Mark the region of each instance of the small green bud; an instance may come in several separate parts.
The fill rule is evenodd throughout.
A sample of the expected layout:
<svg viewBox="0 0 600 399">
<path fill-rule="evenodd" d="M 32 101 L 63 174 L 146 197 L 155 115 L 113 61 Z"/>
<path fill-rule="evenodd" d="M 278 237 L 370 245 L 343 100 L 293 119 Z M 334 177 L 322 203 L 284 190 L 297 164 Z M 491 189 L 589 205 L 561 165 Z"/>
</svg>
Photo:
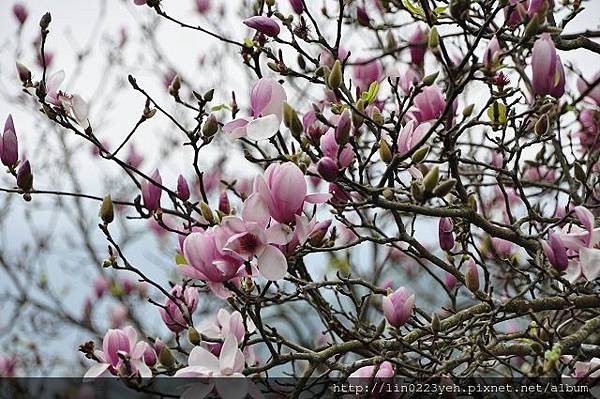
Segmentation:
<svg viewBox="0 0 600 399">
<path fill-rule="evenodd" d="M 441 322 L 439 317 L 437 313 L 433 313 L 432 315 L 431 328 L 434 333 L 436 333 L 440 331 L 441 327 Z"/>
<path fill-rule="evenodd" d="M 214 215 L 208 204 L 206 202 L 202 201 L 200 204 L 200 208 L 202 216 L 210 223 L 214 222 Z"/>
<path fill-rule="evenodd" d="M 545 135 L 549 132 L 550 128 L 550 123 L 549 118 L 547 114 L 543 114 L 543 115 L 539 117 L 534 126 L 534 130 L 537 136 L 543 136 Z"/>
<path fill-rule="evenodd" d="M 175 359 L 169 348 L 165 345 L 161 350 L 159 354 L 159 362 L 167 369 L 172 369 L 175 364 Z"/>
<path fill-rule="evenodd" d="M 415 151 L 411 158 L 412 162 L 416 164 L 417 164 L 421 162 L 425 159 L 429 152 L 430 148 L 429 146 L 424 146 Z"/>
<path fill-rule="evenodd" d="M 382 126 L 385 122 L 383 116 L 377 107 L 373 107 L 372 110 L 371 114 L 371 118 L 377 125 Z"/>
<path fill-rule="evenodd" d="M 300 120 L 296 111 L 286 102 L 284 102 L 283 109 L 283 117 L 284 125 L 291 131 L 292 135 L 296 138 L 300 137 L 303 130 L 303 126 Z"/>
<path fill-rule="evenodd" d="M 110 195 L 106 195 L 103 200 L 100 208 L 99 215 L 102 220 L 105 224 L 110 224 L 114 219 L 114 208 L 112 200 Z"/>
<path fill-rule="evenodd" d="M 47 30 L 52 20 L 52 18 L 50 12 L 46 12 L 42 17 L 40 20 L 39 25 L 42 30 L 45 31 Z"/>
<path fill-rule="evenodd" d="M 437 28 L 434 26 L 430 31 L 428 43 L 429 48 L 434 49 L 438 47 L 439 45 L 439 34 Z"/>
<path fill-rule="evenodd" d="M 471 116 L 474 109 L 474 104 L 469 104 L 463 109 L 463 113 L 462 113 L 464 117 L 468 117 Z"/>
<path fill-rule="evenodd" d="M 526 38 L 535 36 L 536 35 L 540 28 L 540 17 L 536 12 L 527 25 L 525 29 L 525 34 L 524 34 Z"/>
<path fill-rule="evenodd" d="M 328 86 L 331 89 L 335 91 L 341 87 L 343 79 L 341 61 L 337 60 L 332 68 L 327 80 Z"/>
<path fill-rule="evenodd" d="M 439 72 L 435 72 L 435 73 L 428 75 L 423 79 L 423 85 L 426 86 L 431 86 L 436 80 L 439 74 Z"/>
<path fill-rule="evenodd" d="M 418 203 L 422 203 L 425 199 L 425 197 L 423 187 L 421 183 L 415 180 L 411 184 L 411 192 L 412 196 Z"/>
<path fill-rule="evenodd" d="M 189 326 L 187 333 L 188 339 L 191 344 L 196 346 L 200 344 L 201 342 L 201 337 L 198 331 L 192 326 L 190 328 Z"/>
<path fill-rule="evenodd" d="M 215 116 L 212 113 L 206 120 L 202 128 L 202 133 L 204 137 L 211 137 L 217 133 L 219 126 Z"/>
<path fill-rule="evenodd" d="M 379 153 L 381 160 L 387 164 L 391 162 L 393 157 L 391 149 L 389 145 L 386 140 L 382 139 L 381 139 L 379 143 Z"/>
<path fill-rule="evenodd" d="M 573 166 L 574 168 L 574 174 L 576 179 L 582 183 L 584 183 L 587 181 L 587 177 L 585 172 L 579 162 L 575 162 Z"/>
<path fill-rule="evenodd" d="M 456 184 L 456 180 L 454 179 L 449 179 L 444 181 L 438 185 L 434 188 L 433 193 L 436 197 L 440 197 L 440 198 L 444 197 L 451 192 L 454 188 Z"/>
<path fill-rule="evenodd" d="M 214 96 L 214 89 L 210 89 L 204 94 L 203 99 L 208 102 L 212 101 Z"/>
<path fill-rule="evenodd" d="M 428 192 L 432 192 L 437 185 L 438 184 L 440 175 L 439 174 L 439 167 L 436 165 L 427 173 L 423 179 L 423 185 L 426 191 Z"/>
<path fill-rule="evenodd" d="M 353 111 L 352 115 L 352 119 L 353 123 L 356 128 L 360 127 L 363 123 L 364 122 L 364 118 L 363 116 L 365 112 L 365 101 L 362 99 L 360 99 L 356 102 L 355 107 L 356 111 Z"/>
</svg>

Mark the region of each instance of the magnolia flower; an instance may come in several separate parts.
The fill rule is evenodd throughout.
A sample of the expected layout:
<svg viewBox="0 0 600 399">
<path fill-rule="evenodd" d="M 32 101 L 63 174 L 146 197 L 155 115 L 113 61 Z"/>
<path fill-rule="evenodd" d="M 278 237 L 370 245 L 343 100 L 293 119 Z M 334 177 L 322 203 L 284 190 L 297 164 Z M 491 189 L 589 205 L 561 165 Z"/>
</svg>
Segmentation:
<svg viewBox="0 0 600 399">
<path fill-rule="evenodd" d="M 529 0 L 509 0 L 509 4 L 504 8 L 505 22 L 506 25 L 513 26 L 519 25 L 523 20 L 525 15 L 527 14 L 527 9 L 529 6 Z"/>
<path fill-rule="evenodd" d="M 94 281 L 94 291 L 97 298 L 102 298 L 106 292 L 107 292 L 110 287 L 110 283 L 106 278 L 102 276 L 98 276 Z"/>
<path fill-rule="evenodd" d="M 354 81 L 358 88 L 362 91 L 366 90 L 370 85 L 372 83 L 378 81 L 382 78 L 383 72 L 383 67 L 380 61 L 376 59 L 369 61 L 362 59 L 358 59 L 355 63 L 353 71 Z"/>
<path fill-rule="evenodd" d="M 454 226 L 450 218 L 445 217 L 440 219 L 439 224 L 439 244 L 441 249 L 445 251 L 451 251 L 455 244 L 455 241 L 453 231 Z"/>
<path fill-rule="evenodd" d="M 184 241 L 183 246 L 183 254 L 188 264 L 183 265 L 179 265 L 178 270 L 183 274 L 188 277 L 208 282 L 219 283 L 230 280 L 238 275 L 238 271 L 243 268 L 244 259 L 233 251 L 225 251 L 217 243 L 217 227 L 208 230 L 189 234 Z"/>
<path fill-rule="evenodd" d="M 193 287 L 187 287 L 184 289 L 181 285 L 176 285 L 171 289 L 170 293 L 173 298 L 168 297 L 164 305 L 159 310 L 162 320 L 169 329 L 174 332 L 180 332 L 187 328 L 189 317 L 197 308 L 199 301 L 199 293 L 197 289 Z"/>
<path fill-rule="evenodd" d="M 429 123 L 418 124 L 415 120 L 411 120 L 403 127 L 398 136 L 397 143 L 397 150 L 400 156 L 409 153 L 414 147 L 420 143 L 427 134 L 431 128 L 431 124 Z"/>
<path fill-rule="evenodd" d="M 413 119 L 420 123 L 439 118 L 442 114 L 446 106 L 446 102 L 440 89 L 435 86 L 429 86 L 422 89 L 422 91 L 414 97 L 414 106 L 411 110 L 410 114 Z"/>
<path fill-rule="evenodd" d="M 139 6 L 144 5 L 146 4 L 146 0 L 134 0 L 134 4 Z"/>
<path fill-rule="evenodd" d="M 128 153 L 126 157 L 126 163 L 133 167 L 133 168 L 137 168 L 141 165 L 144 160 L 144 156 L 137 152 L 136 148 L 133 144 L 131 146 Z"/>
<path fill-rule="evenodd" d="M 0 159 L 4 165 L 10 167 L 14 167 L 18 160 L 18 142 L 15 129 L 13 120 L 12 115 L 9 115 L 5 123 L 3 133 L 0 139 Z"/>
<path fill-rule="evenodd" d="M 405 70 L 405 72 L 401 73 L 397 76 L 399 79 L 399 86 L 405 95 L 409 95 L 412 88 L 422 79 L 422 75 L 418 71 L 410 67 Z"/>
<path fill-rule="evenodd" d="M 145 362 L 145 355 L 150 361 L 152 358 L 150 351 L 155 351 L 148 343 L 141 341 L 137 342 L 137 333 L 132 327 L 128 326 L 122 329 L 112 329 L 108 330 L 103 339 L 103 351 L 95 351 L 94 353 L 100 362 L 90 368 L 84 376 L 84 379 L 89 378 L 93 378 L 105 375 L 107 371 L 114 375 L 121 375 L 125 372 L 130 371 L 133 375 L 138 374 L 143 378 L 147 378 L 152 377 L 152 372 Z M 129 365 L 131 370 L 125 369 Z"/>
<path fill-rule="evenodd" d="M 600 70 L 590 79 L 586 82 L 583 78 L 579 78 L 577 82 L 577 88 L 580 94 L 587 93 L 587 97 L 595 102 L 600 107 L 600 84 L 596 84 L 595 86 L 591 87 L 594 82 L 600 80 Z"/>
<path fill-rule="evenodd" d="M 241 218 L 234 216 L 226 216 L 221 222 L 218 235 L 219 245 L 225 251 L 233 252 L 246 260 L 250 260 L 256 256 L 260 273 L 269 280 L 281 280 L 287 271 L 287 261 L 285 255 L 274 245 L 284 245 L 290 241 L 292 232 L 291 228 L 283 224 L 273 223 L 269 226 L 270 216 L 264 200 L 259 194 L 254 193 L 245 202 Z"/>
<path fill-rule="evenodd" d="M 201 14 L 203 14 L 210 10 L 211 4 L 210 0 L 196 0 L 195 4 L 196 6 L 196 11 Z"/>
<path fill-rule="evenodd" d="M 187 182 L 187 181 L 183 175 L 179 175 L 177 183 L 177 196 L 183 201 L 187 201 L 190 197 L 190 193 L 189 186 Z"/>
<path fill-rule="evenodd" d="M 28 17 L 28 12 L 26 8 L 23 4 L 19 3 L 15 3 L 12 10 L 13 14 L 21 26 L 24 24 Z"/>
<path fill-rule="evenodd" d="M 427 32 L 423 30 L 421 26 L 417 26 L 414 30 L 410 36 L 408 41 L 410 50 L 411 60 L 412 65 L 421 65 L 423 64 L 426 51 L 428 38 L 427 37 Z"/>
<path fill-rule="evenodd" d="M 490 68 L 497 65 L 499 61 L 500 55 L 502 51 L 497 37 L 495 34 L 490 41 L 484 53 L 483 58 L 483 64 L 488 68 Z"/>
<path fill-rule="evenodd" d="M 302 0 L 289 0 L 290 5 L 293 11 L 297 14 L 302 14 L 302 13 L 304 10 L 304 6 Z"/>
<path fill-rule="evenodd" d="M 348 378 L 350 379 L 354 378 L 369 379 L 374 377 L 377 378 L 392 378 L 396 375 L 392 364 L 388 361 L 385 361 L 378 366 L 373 365 L 369 366 L 365 366 L 358 369 L 351 374 Z"/>
<path fill-rule="evenodd" d="M 330 194 L 323 193 L 307 194 L 307 185 L 305 177 L 303 173 L 297 165 L 291 162 L 287 162 L 282 164 L 271 164 L 266 170 L 264 176 L 257 176 L 254 182 L 254 192 L 260 196 L 263 201 L 257 201 L 257 206 L 267 205 L 268 212 L 272 218 L 281 223 L 287 224 L 295 222 L 297 216 L 302 212 L 305 202 L 316 204 L 325 202 L 331 198 Z"/>
<path fill-rule="evenodd" d="M 556 174 L 555 170 L 550 168 L 545 165 L 540 165 L 536 166 L 529 166 L 524 170 L 523 175 L 526 179 L 533 181 L 544 181 L 550 183 L 554 183 L 556 180 Z"/>
<path fill-rule="evenodd" d="M 551 231 L 550 230 L 548 241 L 541 241 L 544 252 L 548 259 L 550 263 L 554 268 L 560 272 L 564 271 L 568 266 L 568 260 L 567 253 L 565 245 L 559 235 Z"/>
<path fill-rule="evenodd" d="M 74 95 L 61 91 L 60 87 L 65 78 L 65 74 L 63 70 L 60 70 L 49 77 L 46 82 L 46 94 L 45 101 L 58 107 L 60 107 L 71 114 L 71 115 L 80 126 L 85 129 L 90 127 L 88 118 L 89 110 L 89 105 L 80 95 L 74 94 Z"/>
<path fill-rule="evenodd" d="M 539 96 L 550 95 L 556 98 L 560 98 L 564 94 L 565 88 L 565 72 L 560 57 L 556 52 L 556 48 L 549 33 L 543 33 L 541 36 L 534 44 L 532 52 L 532 78 L 533 94 Z"/>
<path fill-rule="evenodd" d="M 254 16 L 244 20 L 243 23 L 249 27 L 258 31 L 268 36 L 273 37 L 277 36 L 280 32 L 280 28 L 277 22 L 270 18 L 265 16 Z"/>
<path fill-rule="evenodd" d="M 578 206 L 573 209 L 583 228 L 576 226 L 571 226 L 570 231 L 564 231 L 561 233 L 557 233 L 567 249 L 567 254 L 571 256 L 566 271 L 566 279 L 573 283 L 583 277 L 589 281 L 593 281 L 600 276 L 600 227 L 596 228 L 593 214 L 586 208 L 582 206 Z"/>
<path fill-rule="evenodd" d="M 335 129 L 331 128 L 320 138 L 320 148 L 324 156 L 333 159 L 341 169 L 345 169 L 351 164 L 355 157 L 355 155 L 351 143 L 346 143 L 340 150 L 340 145 L 336 142 Z"/>
<path fill-rule="evenodd" d="M 600 125 L 600 114 L 598 111 L 587 108 L 581 111 L 579 115 L 579 121 L 582 126 L 582 130 L 577 133 L 577 137 L 578 137 L 582 146 L 587 150 L 592 148 L 596 149 L 600 147 L 600 139 L 598 139 L 598 133 Z"/>
<path fill-rule="evenodd" d="M 232 138 L 246 137 L 252 140 L 265 140 L 275 135 L 279 129 L 282 120 L 283 110 L 283 103 L 288 99 L 283 86 L 274 80 L 266 78 L 260 78 L 254 85 L 251 92 L 251 106 L 253 118 L 238 118 L 224 125 L 223 130 L 231 135 Z"/>
<path fill-rule="evenodd" d="M 384 297 L 382 304 L 383 311 L 386 319 L 392 326 L 399 327 L 405 324 L 411 318 L 415 302 L 415 294 L 402 286 L 395 291 Z"/>
<path fill-rule="evenodd" d="M 239 311 L 229 312 L 225 309 L 221 308 L 217 313 L 216 321 L 205 323 L 201 326 L 199 330 L 205 336 L 213 340 L 224 340 L 227 336 L 232 335 L 236 338 L 237 342 L 243 342 L 245 338 L 246 333 L 253 333 L 256 328 L 251 319 L 244 320 Z M 205 341 L 201 344 L 217 357 L 220 353 L 222 348 L 222 343 Z M 252 346 L 246 346 L 243 351 L 246 361 L 249 365 L 255 364 L 255 354 Z"/>
<path fill-rule="evenodd" d="M 151 176 L 151 181 L 146 181 L 142 184 L 142 188 L 141 188 L 144 205 L 149 211 L 154 211 L 160 208 L 160 203 L 162 192 L 162 188 L 159 186 L 162 185 L 162 179 L 160 173 L 158 169 L 156 169 Z"/>
</svg>

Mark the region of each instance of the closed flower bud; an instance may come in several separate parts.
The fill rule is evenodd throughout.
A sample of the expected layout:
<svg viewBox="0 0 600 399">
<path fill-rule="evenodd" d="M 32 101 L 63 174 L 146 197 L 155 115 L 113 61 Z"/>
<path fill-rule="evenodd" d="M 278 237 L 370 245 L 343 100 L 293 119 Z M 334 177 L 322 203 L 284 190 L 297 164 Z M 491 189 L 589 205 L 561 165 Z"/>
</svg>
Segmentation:
<svg viewBox="0 0 600 399">
<path fill-rule="evenodd" d="M 465 280 L 467 288 L 473 293 L 479 290 L 479 273 L 478 268 L 474 260 L 470 259 L 467 265 L 467 269 L 465 275 Z"/>
<path fill-rule="evenodd" d="M 320 176 L 325 180 L 329 182 L 335 181 L 339 173 L 339 169 L 336 161 L 329 157 L 324 157 L 317 163 L 317 170 Z"/>
<path fill-rule="evenodd" d="M 314 229 L 309 236 L 309 243 L 314 247 L 320 247 L 322 244 L 325 236 L 333 220 L 329 219 L 329 220 L 324 221 L 317 224 Z"/>
<path fill-rule="evenodd" d="M 142 184 L 142 196 L 144 205 L 148 210 L 153 211 L 157 210 L 160 206 L 160 201 L 162 193 L 162 188 L 158 185 L 162 185 L 162 179 L 157 168 L 154 172 L 151 177 L 152 182 L 151 181 L 147 181 Z M 157 184 L 152 183 L 154 182 Z"/>
<path fill-rule="evenodd" d="M 453 290 L 456 286 L 458 282 L 457 278 L 452 274 L 447 272 L 446 272 L 444 280 L 444 283 L 447 289 L 449 290 Z"/>
<path fill-rule="evenodd" d="M 550 126 L 550 122 L 547 114 L 543 114 L 543 115 L 539 117 L 534 126 L 534 130 L 537 136 L 543 136 L 545 135 L 549 132 Z"/>
<path fill-rule="evenodd" d="M 295 13 L 297 14 L 301 14 L 304 10 L 304 6 L 302 0 L 289 0 L 290 5 Z"/>
<path fill-rule="evenodd" d="M 213 100 L 214 94 L 215 89 L 209 89 L 203 96 L 204 101 L 209 102 Z"/>
<path fill-rule="evenodd" d="M 372 111 L 371 112 L 371 118 L 377 125 L 381 126 L 383 125 L 385 121 L 380 111 L 377 107 L 373 107 Z"/>
<path fill-rule="evenodd" d="M 27 192 L 31 190 L 33 186 L 33 176 L 31 170 L 30 164 L 28 160 L 27 160 L 21 164 L 18 169 L 17 174 L 16 181 L 19 188 L 25 192 Z"/>
<path fill-rule="evenodd" d="M 23 84 L 26 84 L 31 82 L 32 75 L 30 70 L 24 65 L 19 62 L 16 62 L 16 66 L 19 78 Z"/>
<path fill-rule="evenodd" d="M 429 146 L 424 146 L 415 151 L 411 158 L 412 162 L 416 164 L 417 164 L 421 162 L 425 159 L 429 152 L 430 148 Z"/>
<path fill-rule="evenodd" d="M 228 192 L 224 191 L 219 195 L 219 199 L 218 208 L 223 214 L 228 215 L 231 213 L 231 209 L 230 204 L 227 193 Z"/>
<path fill-rule="evenodd" d="M 411 194 L 415 201 L 419 203 L 423 202 L 425 199 L 424 190 L 422 185 L 423 184 L 416 180 L 411 183 Z"/>
<path fill-rule="evenodd" d="M 24 5 L 20 3 L 18 3 L 13 6 L 13 14 L 21 26 L 22 25 L 24 24 L 28 17 L 28 12 Z"/>
<path fill-rule="evenodd" d="M 209 115 L 204 124 L 202 129 L 202 133 L 204 137 L 211 137 L 217 133 L 219 126 L 215 116 L 213 114 Z"/>
<path fill-rule="evenodd" d="M 449 251 L 453 249 L 455 242 L 453 230 L 454 226 L 450 218 L 445 217 L 440 219 L 439 224 L 439 244 L 441 249 L 445 251 Z"/>
<path fill-rule="evenodd" d="M 361 6 L 357 6 L 357 20 L 359 24 L 366 27 L 370 26 L 371 20 L 365 8 Z"/>
<path fill-rule="evenodd" d="M 441 328 L 441 322 L 439 317 L 437 313 L 433 313 L 432 317 L 431 326 L 432 331 L 435 333 L 439 332 Z"/>
<path fill-rule="evenodd" d="M 346 110 L 341 115 L 338 121 L 337 125 L 335 129 L 335 138 L 337 143 L 341 146 L 343 146 L 348 143 L 350 138 L 351 124 L 351 118 L 350 111 Z"/>
<path fill-rule="evenodd" d="M 382 161 L 386 163 L 386 164 L 391 162 L 393 157 L 391 149 L 389 145 L 385 139 L 381 139 L 379 143 L 379 154 Z"/>
<path fill-rule="evenodd" d="M 299 118 L 297 112 L 286 102 L 284 102 L 283 107 L 283 118 L 285 126 L 289 129 L 294 137 L 298 138 L 303 131 L 303 127 L 302 123 Z"/>
<path fill-rule="evenodd" d="M 14 167 L 18 160 L 18 143 L 14 125 L 12 115 L 9 115 L 5 123 L 4 132 L 0 141 L 0 159 L 4 165 L 10 167 Z"/>
<path fill-rule="evenodd" d="M 439 74 L 439 72 L 436 72 L 429 75 L 428 75 L 424 78 L 423 79 L 423 85 L 426 86 L 431 86 L 436 80 Z"/>
<path fill-rule="evenodd" d="M 114 220 L 114 208 L 111 196 L 107 195 L 108 196 L 105 196 L 103 200 L 100 208 L 99 215 L 102 220 L 105 224 L 109 224 L 110 223 Z"/>
<path fill-rule="evenodd" d="M 342 66 L 340 60 L 336 60 L 336 61 L 331 70 L 327 79 L 328 87 L 334 91 L 340 88 L 343 80 L 342 70 Z"/>
<path fill-rule="evenodd" d="M 440 198 L 444 197 L 450 193 L 454 188 L 456 184 L 456 180 L 452 178 L 447 180 L 446 180 L 439 184 L 434 188 L 433 193 L 436 197 L 440 197 Z"/>
<path fill-rule="evenodd" d="M 412 315 L 415 303 L 415 295 L 411 291 L 404 287 L 401 287 L 383 298 L 382 305 L 384 315 L 389 324 L 395 327 L 399 327 L 405 324 L 409 320 Z"/>
<path fill-rule="evenodd" d="M 430 32 L 428 44 L 429 48 L 434 49 L 438 47 L 439 43 L 439 35 L 438 31 L 436 27 L 433 27 Z"/>
<path fill-rule="evenodd" d="M 175 96 L 175 97 L 179 96 L 179 92 L 181 88 L 181 79 L 179 75 L 177 73 L 173 79 L 168 89 L 170 95 Z"/>
<path fill-rule="evenodd" d="M 242 21 L 245 25 L 262 33 L 267 36 L 273 37 L 277 36 L 280 32 L 280 28 L 277 22 L 268 17 L 264 16 L 255 16 Z"/>
<path fill-rule="evenodd" d="M 177 183 L 177 196 L 183 201 L 187 201 L 190 197 L 190 193 L 188 184 L 186 180 L 183 175 L 179 175 Z"/>
<path fill-rule="evenodd" d="M 474 109 L 474 104 L 468 104 L 463 110 L 463 116 L 465 117 L 470 117 Z"/>
<path fill-rule="evenodd" d="M 42 30 L 43 31 L 47 30 L 52 20 L 51 16 L 52 15 L 48 12 L 44 14 L 40 20 L 39 25 Z"/>
<path fill-rule="evenodd" d="M 437 185 L 439 181 L 439 167 L 436 165 L 427 173 L 423 179 L 423 185 L 425 189 L 426 192 L 430 192 L 431 193 Z"/>
<path fill-rule="evenodd" d="M 187 333 L 188 339 L 191 344 L 196 346 L 200 344 L 201 342 L 201 337 L 198 331 L 192 326 L 193 327 L 189 327 Z"/>
<path fill-rule="evenodd" d="M 200 204 L 200 208 L 202 216 L 210 223 L 214 222 L 214 215 L 208 204 L 205 202 L 201 202 Z"/>
<path fill-rule="evenodd" d="M 364 100 L 360 99 L 356 102 L 355 107 L 356 111 L 352 111 L 352 122 L 355 127 L 358 128 L 363 124 L 364 120 L 365 107 L 365 103 Z"/>
<path fill-rule="evenodd" d="M 169 348 L 167 346 L 163 346 L 159 353 L 159 360 L 160 364 L 164 366 L 167 369 L 172 369 L 175 364 L 175 359 Z"/>
</svg>

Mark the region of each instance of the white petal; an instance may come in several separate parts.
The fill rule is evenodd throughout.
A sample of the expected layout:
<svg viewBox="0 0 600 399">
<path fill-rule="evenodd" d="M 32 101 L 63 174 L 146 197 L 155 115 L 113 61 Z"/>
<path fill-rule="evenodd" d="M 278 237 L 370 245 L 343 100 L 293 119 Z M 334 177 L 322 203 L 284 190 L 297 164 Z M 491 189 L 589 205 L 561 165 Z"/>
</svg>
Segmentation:
<svg viewBox="0 0 600 399">
<path fill-rule="evenodd" d="M 592 281 L 596 279 L 600 274 L 600 250 L 592 248 L 582 248 L 579 253 L 580 257 L 580 262 L 582 273 L 588 281 Z"/>
<path fill-rule="evenodd" d="M 85 383 L 86 379 L 92 379 L 100 376 L 104 374 L 110 365 L 107 363 L 98 363 L 91 366 L 85 374 L 83 378 Z"/>
<path fill-rule="evenodd" d="M 258 259 L 258 267 L 262 275 L 266 278 L 273 281 L 282 279 L 285 275 L 287 271 L 287 261 L 283 253 L 278 249 L 270 245 L 267 245 L 261 254 Z"/>
<path fill-rule="evenodd" d="M 190 353 L 188 363 L 191 366 L 199 366 L 215 372 L 219 372 L 219 361 L 216 356 L 204 348 L 199 346 L 195 346 Z"/>
<path fill-rule="evenodd" d="M 73 95 L 71 102 L 72 109 L 74 117 L 78 124 L 86 130 L 89 126 L 88 117 L 89 111 L 89 107 L 87 103 L 81 96 L 77 95 Z"/>
<path fill-rule="evenodd" d="M 257 141 L 264 140 L 268 139 L 272 137 L 276 134 L 280 127 L 281 121 L 274 115 L 269 115 L 252 120 L 246 127 L 246 134 L 249 139 Z"/>
<path fill-rule="evenodd" d="M 293 237 L 293 230 L 289 226 L 282 224 L 277 223 L 273 225 L 266 230 L 267 240 L 268 243 L 282 245 L 287 244 Z"/>
<path fill-rule="evenodd" d="M 219 367 L 221 371 L 229 370 L 233 370 L 235 363 L 236 356 L 236 352 L 239 351 L 238 347 L 238 343 L 235 337 L 231 334 L 226 337 L 220 353 L 219 360 Z"/>
<path fill-rule="evenodd" d="M 138 370 L 139 374 L 142 378 L 151 378 L 152 376 L 152 372 L 151 370 L 142 360 L 138 359 L 135 359 L 131 360 L 132 365 Z"/>
</svg>

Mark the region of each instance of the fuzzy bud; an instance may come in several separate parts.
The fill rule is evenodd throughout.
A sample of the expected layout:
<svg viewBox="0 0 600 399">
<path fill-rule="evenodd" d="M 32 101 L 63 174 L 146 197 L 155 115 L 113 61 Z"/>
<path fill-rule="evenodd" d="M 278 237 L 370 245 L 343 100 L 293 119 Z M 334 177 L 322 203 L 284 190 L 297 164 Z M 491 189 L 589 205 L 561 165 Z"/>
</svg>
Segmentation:
<svg viewBox="0 0 600 399">
<path fill-rule="evenodd" d="M 423 179 L 423 185 L 426 191 L 431 193 L 437 185 L 439 181 L 439 167 L 436 165 L 427 173 Z"/>
<path fill-rule="evenodd" d="M 350 111 L 346 110 L 341 115 L 338 121 L 337 125 L 335 129 L 335 138 L 338 145 L 342 146 L 346 145 L 349 141 L 350 137 L 351 125 L 351 118 Z"/>
<path fill-rule="evenodd" d="M 335 181 L 339 173 L 339 169 L 335 160 L 329 157 L 324 157 L 317 163 L 317 170 L 323 179 L 329 182 Z"/>
<path fill-rule="evenodd" d="M 286 102 L 284 102 L 283 109 L 283 118 L 284 124 L 291 132 L 294 137 L 299 138 L 304 129 L 302 123 L 299 118 L 297 112 Z"/>
<path fill-rule="evenodd" d="M 213 114 L 209 115 L 204 124 L 202 128 L 202 133 L 204 137 L 211 137 L 217 133 L 219 126 L 215 116 Z"/>
<path fill-rule="evenodd" d="M 381 160 L 387 164 L 391 162 L 393 157 L 391 149 L 389 145 L 385 139 L 381 139 L 379 143 L 379 153 Z"/>
<path fill-rule="evenodd" d="M 159 361 L 165 368 L 170 369 L 175 365 L 175 361 L 176 361 L 172 353 L 168 347 L 167 346 L 163 346 L 159 353 Z"/>
<path fill-rule="evenodd" d="M 107 195 L 108 196 L 105 196 L 103 200 L 100 208 L 99 215 L 103 222 L 107 225 L 111 223 L 114 219 L 114 208 L 111 196 Z"/>
<path fill-rule="evenodd" d="M 193 326 L 188 328 L 187 334 L 189 342 L 193 345 L 198 346 L 201 342 L 201 337 L 198 331 L 197 331 Z"/>
<path fill-rule="evenodd" d="M 465 279 L 466 285 L 469 290 L 474 293 L 479 290 L 479 273 L 478 268 L 474 260 L 470 259 L 467 265 L 467 269 L 465 275 Z"/>
<path fill-rule="evenodd" d="M 187 201 L 190 197 L 190 193 L 189 186 L 187 182 L 187 181 L 183 175 L 179 175 L 177 183 L 177 196 L 183 201 Z"/>
<path fill-rule="evenodd" d="M 28 160 L 27 160 L 21 164 L 18 169 L 17 174 L 16 181 L 19 188 L 25 192 L 27 192 L 31 190 L 33 186 L 33 176 L 31 170 L 30 164 Z"/>
<path fill-rule="evenodd" d="M 336 90 L 340 88 L 342 84 L 343 75 L 342 74 L 342 66 L 340 60 L 336 60 L 331 70 L 327 79 L 328 87 L 332 90 Z"/>
</svg>

